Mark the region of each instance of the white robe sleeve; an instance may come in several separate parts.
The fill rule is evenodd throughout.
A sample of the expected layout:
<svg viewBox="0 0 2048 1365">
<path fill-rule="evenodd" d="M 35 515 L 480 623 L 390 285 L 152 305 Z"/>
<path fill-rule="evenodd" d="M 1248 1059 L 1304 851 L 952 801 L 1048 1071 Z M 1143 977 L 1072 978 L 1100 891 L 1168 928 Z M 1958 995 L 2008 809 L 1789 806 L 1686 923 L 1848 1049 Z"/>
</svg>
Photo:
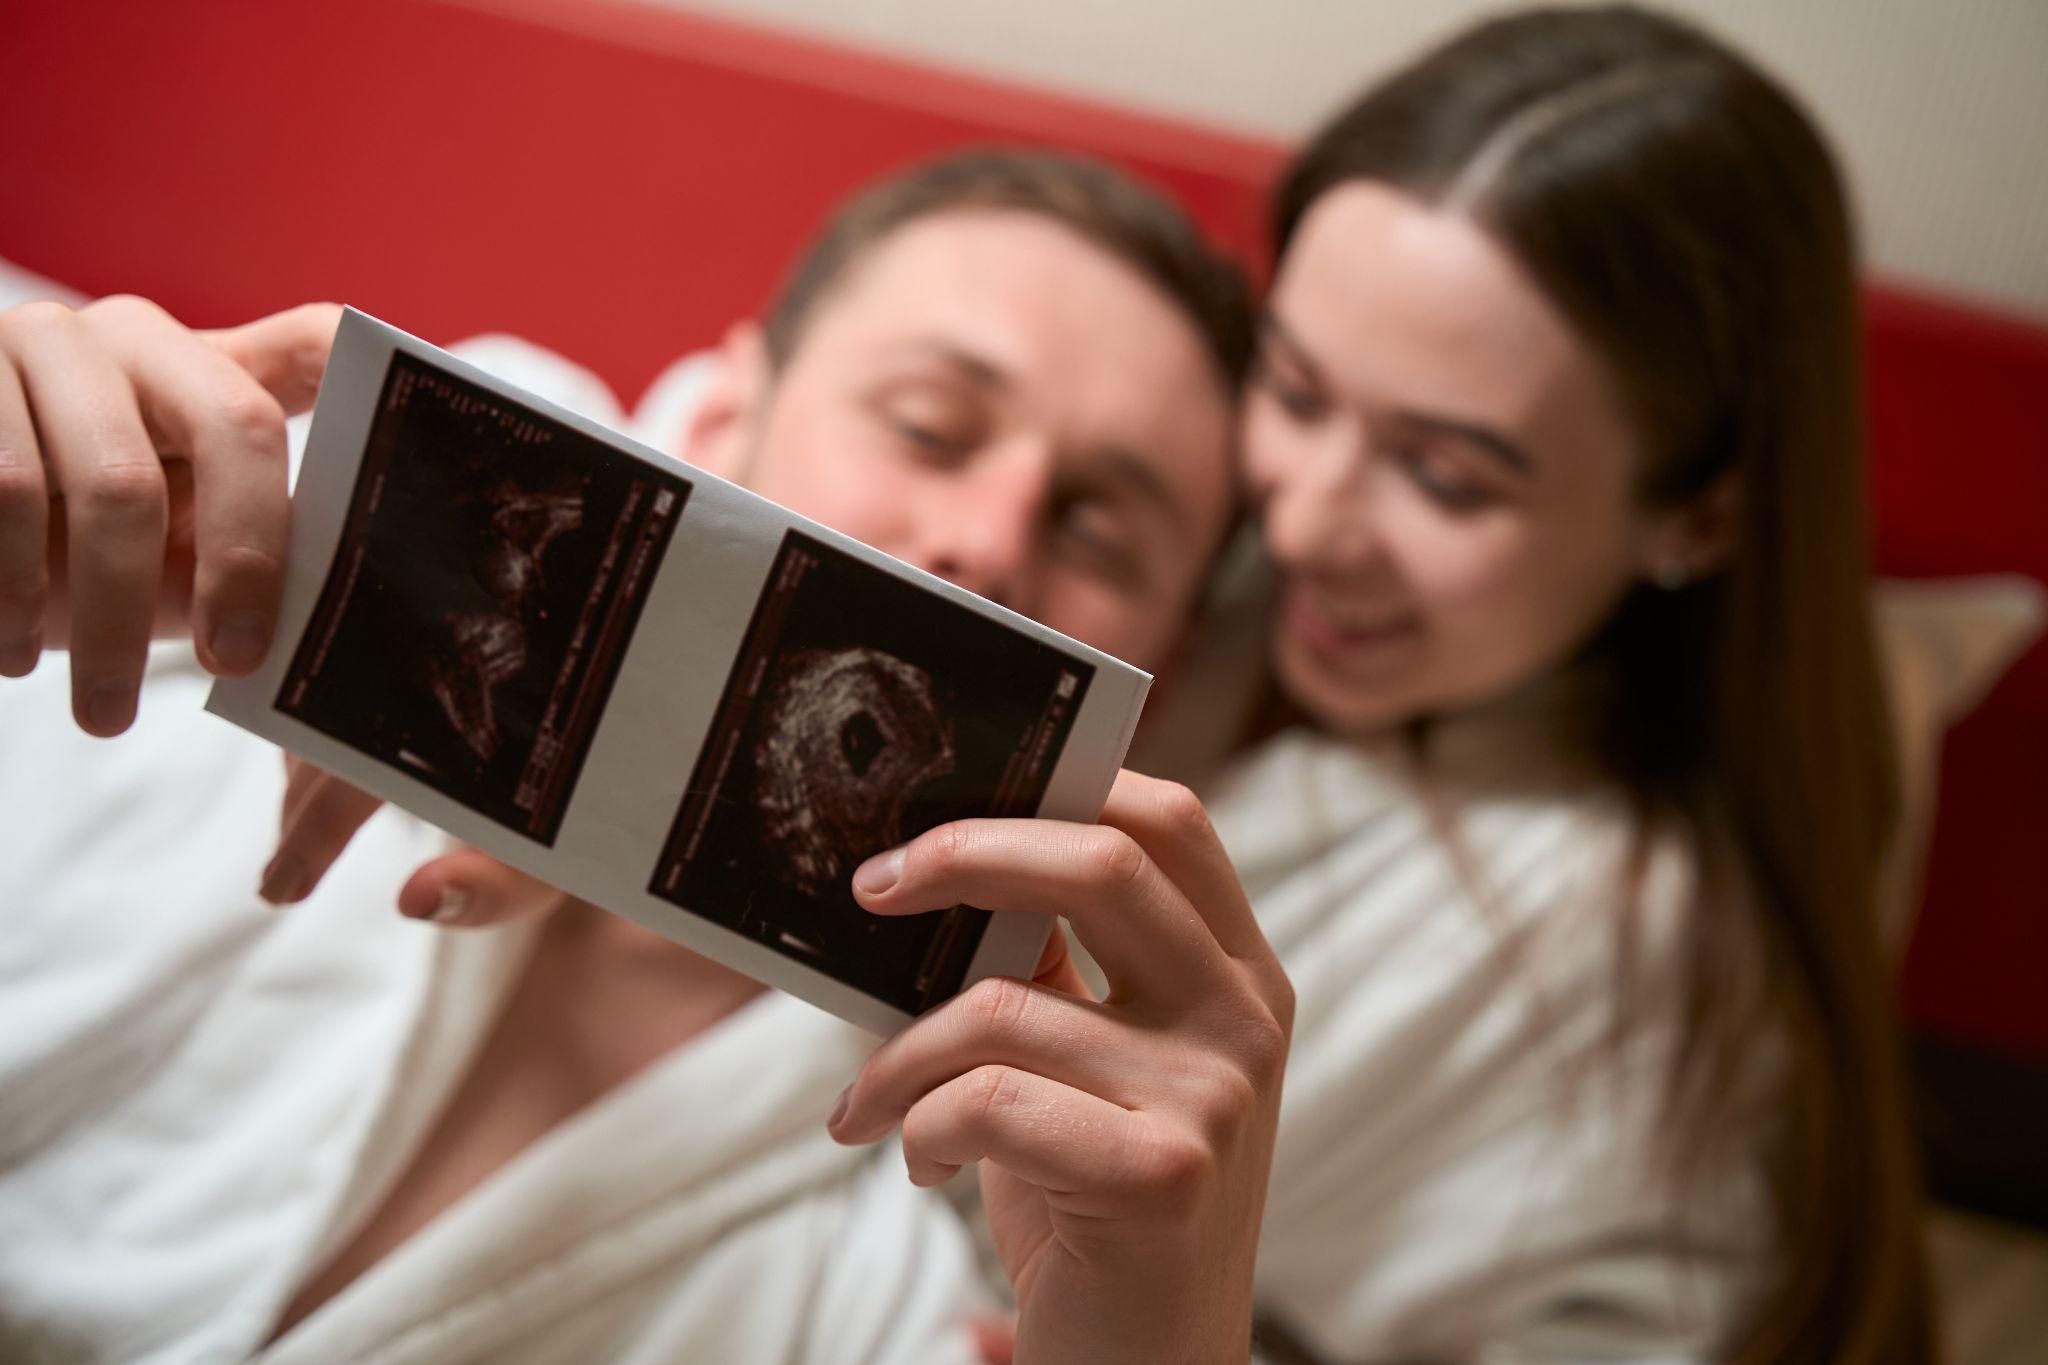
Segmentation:
<svg viewBox="0 0 2048 1365">
<path fill-rule="evenodd" d="M 1518 788 L 1511 797 L 1465 804 L 1462 867 L 1397 767 L 1325 742 L 1281 742 L 1217 793 L 1211 809 L 1298 992 L 1298 1013 L 1261 1250 L 1260 1299 L 1271 1314 L 1329 1361 L 1415 1360 L 1526 1363 L 1591 1359 L 1641 1362 L 1709 1359 L 1757 1267 L 1761 1204 L 1747 1172 L 1730 1172 L 1695 1193 L 1711 1217 L 1682 1208 L 1657 1173 L 1655 1129 L 1672 1034 L 1662 1021 L 1677 925 L 1690 895 L 1690 865 L 1672 849 L 1658 850 L 1640 900 L 1645 1022 L 1616 1044 L 1618 890 L 1632 828 L 1614 803 Z"/>
</svg>

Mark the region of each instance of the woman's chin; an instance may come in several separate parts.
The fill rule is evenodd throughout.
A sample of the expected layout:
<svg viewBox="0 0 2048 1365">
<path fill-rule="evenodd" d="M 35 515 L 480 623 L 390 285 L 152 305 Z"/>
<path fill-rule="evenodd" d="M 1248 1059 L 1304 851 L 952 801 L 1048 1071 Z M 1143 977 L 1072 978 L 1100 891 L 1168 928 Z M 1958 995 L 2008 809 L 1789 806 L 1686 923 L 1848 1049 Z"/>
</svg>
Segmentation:
<svg viewBox="0 0 2048 1365">
<path fill-rule="evenodd" d="M 1344 736 L 1363 736 L 1391 729 L 1425 712 L 1426 704 L 1398 677 L 1370 683 L 1359 678 L 1336 675 L 1308 652 L 1288 647 L 1284 641 L 1276 652 L 1277 679 L 1290 701 L 1320 728 Z"/>
</svg>

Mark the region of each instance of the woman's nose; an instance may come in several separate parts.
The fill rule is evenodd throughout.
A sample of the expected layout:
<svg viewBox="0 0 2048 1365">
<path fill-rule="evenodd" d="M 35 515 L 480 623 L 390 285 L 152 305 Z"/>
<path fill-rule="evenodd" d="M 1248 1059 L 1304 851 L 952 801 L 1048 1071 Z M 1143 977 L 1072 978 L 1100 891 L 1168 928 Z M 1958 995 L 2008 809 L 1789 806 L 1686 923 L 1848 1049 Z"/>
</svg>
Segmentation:
<svg viewBox="0 0 2048 1365">
<path fill-rule="evenodd" d="M 1271 551 L 1283 566 L 1337 571 L 1354 570 L 1374 562 L 1381 549 L 1372 455 L 1361 439 L 1324 441 L 1288 465 L 1286 473 L 1268 488 L 1263 511 L 1264 533 Z"/>
</svg>

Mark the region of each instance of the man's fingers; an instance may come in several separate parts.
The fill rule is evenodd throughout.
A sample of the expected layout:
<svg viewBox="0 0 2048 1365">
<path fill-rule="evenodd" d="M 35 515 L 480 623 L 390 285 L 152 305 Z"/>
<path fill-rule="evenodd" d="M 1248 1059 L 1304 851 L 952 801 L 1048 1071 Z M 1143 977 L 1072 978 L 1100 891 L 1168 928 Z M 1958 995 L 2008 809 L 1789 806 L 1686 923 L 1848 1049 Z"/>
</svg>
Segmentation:
<svg viewBox="0 0 2048 1365">
<path fill-rule="evenodd" d="M 51 496 L 62 495 L 67 523 L 67 591 L 73 604 L 68 625 L 74 711 L 83 729 L 103 737 L 121 733 L 130 724 L 150 638 L 168 523 L 168 495 L 163 471 L 125 375 L 94 341 L 76 315 L 59 305 L 30 305 L 7 312 L 0 342 L 13 361 L 34 418 Z"/>
<path fill-rule="evenodd" d="M 856 897 L 865 908 L 884 915 L 919 913 L 965 903 L 987 910 L 1064 914 L 1110 980 L 1113 996 L 1151 991 L 1161 998 L 1196 997 L 1212 992 L 1225 978 L 1226 961 L 1203 918 L 1130 836 L 1112 827 L 1030 819 L 980 819 L 942 825 L 862 865 L 852 877 Z"/>
<path fill-rule="evenodd" d="M 911 1024 L 874 1050 L 847 1091 L 830 1129 L 837 1140 L 849 1143 L 872 1142 L 888 1134 L 920 1098 L 948 1081 L 983 1064 L 1003 1064 L 1046 1076 L 1124 1105 L 1139 1104 L 1139 1089 L 1163 1079 L 1133 1072 L 1128 1060 L 1130 1037 L 1098 1004 L 1013 978 L 987 978 Z"/>
<path fill-rule="evenodd" d="M 199 335 L 253 377 L 289 415 L 310 410 L 316 398 L 342 312 L 340 304 L 312 303 L 289 309 L 239 327 L 203 332 Z"/>
<path fill-rule="evenodd" d="M 288 783 L 286 810 L 278 848 L 263 874 L 259 895 L 273 904 L 282 905 L 305 899 L 366 820 L 381 806 L 382 801 L 314 768 L 312 777 Z"/>
<path fill-rule="evenodd" d="M 193 640 L 203 666 L 218 676 L 240 676 L 256 668 L 268 651 L 282 589 L 290 521 L 285 410 L 251 375 L 214 346 L 203 344 L 153 303 L 118 297 L 94 305 L 89 314 L 105 346 L 125 370 L 159 451 L 188 459 L 192 471 Z"/>
<path fill-rule="evenodd" d="M 21 677 L 32 671 L 41 653 L 43 615 L 49 588 L 45 556 L 49 501 L 41 454 L 27 400 L 13 366 L 0 353 L 0 676 Z"/>
<path fill-rule="evenodd" d="M 432 860 L 417 870 L 400 891 L 397 908 L 406 916 L 452 927 L 475 928 L 532 918 L 550 912 L 565 900 L 564 893 L 473 848 L 464 848 Z"/>
</svg>

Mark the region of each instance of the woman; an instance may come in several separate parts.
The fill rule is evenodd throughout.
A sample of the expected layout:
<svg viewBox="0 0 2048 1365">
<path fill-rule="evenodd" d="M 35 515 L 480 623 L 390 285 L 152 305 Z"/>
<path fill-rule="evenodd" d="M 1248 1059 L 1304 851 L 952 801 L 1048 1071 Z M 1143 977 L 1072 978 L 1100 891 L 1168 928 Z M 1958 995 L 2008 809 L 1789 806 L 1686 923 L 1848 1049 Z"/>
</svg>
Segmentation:
<svg viewBox="0 0 2048 1365">
<path fill-rule="evenodd" d="M 1292 162 L 1273 210 L 1279 261 L 1243 434 L 1277 579 L 1267 740 L 1212 791 L 1212 812 L 1299 993 L 1297 1029 L 1262 1252 L 1261 1292 L 1280 1323 L 1332 1358 L 1906 1360 L 1931 1352 L 1899 1071 L 1875 929 L 1872 885 L 1893 815 L 1893 771 L 1867 613 L 1854 268 L 1848 215 L 1829 152 L 1787 94 L 1727 49 L 1671 19 L 1617 9 L 1531 12 L 1481 25 L 1395 74 L 1339 114 Z"/>
</svg>

